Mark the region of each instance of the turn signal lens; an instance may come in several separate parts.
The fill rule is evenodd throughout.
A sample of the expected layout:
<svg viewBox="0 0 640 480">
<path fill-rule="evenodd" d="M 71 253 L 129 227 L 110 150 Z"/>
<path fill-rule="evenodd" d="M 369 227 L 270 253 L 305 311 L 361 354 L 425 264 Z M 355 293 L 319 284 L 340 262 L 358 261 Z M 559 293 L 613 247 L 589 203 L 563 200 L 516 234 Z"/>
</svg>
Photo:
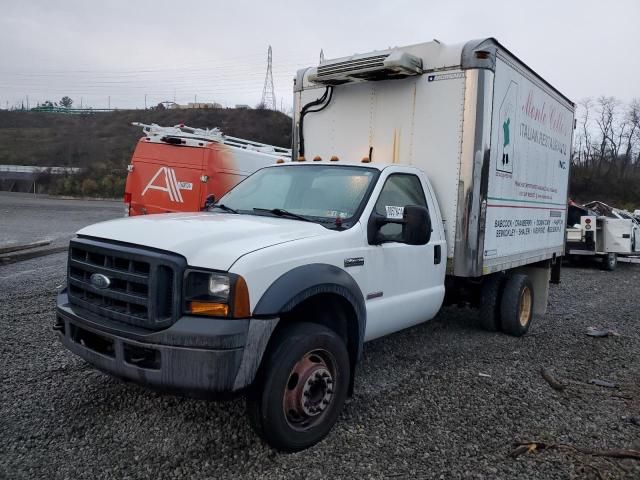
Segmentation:
<svg viewBox="0 0 640 480">
<path fill-rule="evenodd" d="M 220 317 L 225 317 L 228 315 L 229 309 L 228 305 L 219 303 L 200 301 L 191 301 L 188 305 L 189 311 L 194 314 L 204 315 Z"/>
<path fill-rule="evenodd" d="M 242 276 L 238 276 L 235 286 L 233 316 L 236 318 L 248 318 L 251 314 L 250 309 L 250 305 L 248 288 L 246 282 Z"/>
</svg>

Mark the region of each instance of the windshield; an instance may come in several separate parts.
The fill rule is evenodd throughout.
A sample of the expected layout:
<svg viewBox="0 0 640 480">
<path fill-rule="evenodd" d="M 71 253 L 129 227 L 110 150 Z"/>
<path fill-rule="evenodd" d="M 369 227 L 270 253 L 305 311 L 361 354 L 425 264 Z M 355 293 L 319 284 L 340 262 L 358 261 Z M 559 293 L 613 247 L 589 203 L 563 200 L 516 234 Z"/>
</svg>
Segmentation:
<svg viewBox="0 0 640 480">
<path fill-rule="evenodd" d="M 220 199 L 219 203 L 240 213 L 257 214 L 268 214 L 267 210 L 276 210 L 278 216 L 283 216 L 282 211 L 324 223 L 336 223 L 336 219 L 346 227 L 354 222 L 379 173 L 377 169 L 368 168 L 330 165 L 296 166 L 295 165 L 264 168 L 251 175 Z"/>
</svg>

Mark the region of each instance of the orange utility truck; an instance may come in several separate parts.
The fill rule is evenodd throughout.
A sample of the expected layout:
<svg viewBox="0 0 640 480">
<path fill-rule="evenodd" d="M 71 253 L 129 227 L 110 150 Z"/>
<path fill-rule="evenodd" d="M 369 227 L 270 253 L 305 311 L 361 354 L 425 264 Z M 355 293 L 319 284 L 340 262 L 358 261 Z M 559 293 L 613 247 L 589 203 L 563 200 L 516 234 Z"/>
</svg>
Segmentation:
<svg viewBox="0 0 640 480">
<path fill-rule="evenodd" d="M 208 129 L 191 128 L 184 125 L 165 127 L 134 122 L 133 126 L 141 126 L 145 135 L 139 140 L 129 165 L 124 198 L 126 215 L 132 216 L 145 214 L 200 211 L 218 199 L 247 176 L 264 166 L 291 160 L 291 150 L 283 148 L 224 135 L 218 128 Z"/>
</svg>

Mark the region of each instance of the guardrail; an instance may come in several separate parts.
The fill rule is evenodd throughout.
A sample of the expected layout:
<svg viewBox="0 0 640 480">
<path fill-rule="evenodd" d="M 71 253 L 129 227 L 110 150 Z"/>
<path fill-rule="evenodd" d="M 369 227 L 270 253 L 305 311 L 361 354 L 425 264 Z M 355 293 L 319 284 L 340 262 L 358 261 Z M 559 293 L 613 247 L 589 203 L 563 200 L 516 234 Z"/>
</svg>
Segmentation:
<svg viewBox="0 0 640 480">
<path fill-rule="evenodd" d="M 21 173 L 42 173 L 61 174 L 65 174 L 69 173 L 72 174 L 79 173 L 83 169 L 78 167 L 44 167 L 38 166 L 16 165 L 0 165 L 0 172 Z"/>
</svg>

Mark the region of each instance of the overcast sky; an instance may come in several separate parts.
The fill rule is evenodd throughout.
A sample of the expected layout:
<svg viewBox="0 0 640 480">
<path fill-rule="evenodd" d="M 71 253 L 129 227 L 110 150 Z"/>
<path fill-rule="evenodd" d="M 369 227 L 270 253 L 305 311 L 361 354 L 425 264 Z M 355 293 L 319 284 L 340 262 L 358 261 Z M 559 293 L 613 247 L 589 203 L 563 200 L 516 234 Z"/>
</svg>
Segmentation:
<svg viewBox="0 0 640 480">
<path fill-rule="evenodd" d="M 219 1 L 113 0 L 0 0 L 0 109 L 19 105 L 29 97 L 30 107 L 47 99 L 57 101 L 65 94 L 73 98 L 74 106 L 113 107 L 142 107 L 152 105 L 165 100 L 218 102 L 230 107 L 236 104 L 256 105 L 260 101 L 265 73 L 268 44 L 273 46 L 273 70 L 276 98 L 286 106 L 291 104 L 293 74 L 299 68 L 317 63 L 321 48 L 327 58 L 438 39 L 447 44 L 492 35 L 574 101 L 589 96 L 609 95 L 627 101 L 640 95 L 640 55 L 636 52 L 639 43 L 640 0 L 539 0 L 531 1 L 505 0 L 339 1 L 307 2 L 226 0 Z"/>
</svg>

